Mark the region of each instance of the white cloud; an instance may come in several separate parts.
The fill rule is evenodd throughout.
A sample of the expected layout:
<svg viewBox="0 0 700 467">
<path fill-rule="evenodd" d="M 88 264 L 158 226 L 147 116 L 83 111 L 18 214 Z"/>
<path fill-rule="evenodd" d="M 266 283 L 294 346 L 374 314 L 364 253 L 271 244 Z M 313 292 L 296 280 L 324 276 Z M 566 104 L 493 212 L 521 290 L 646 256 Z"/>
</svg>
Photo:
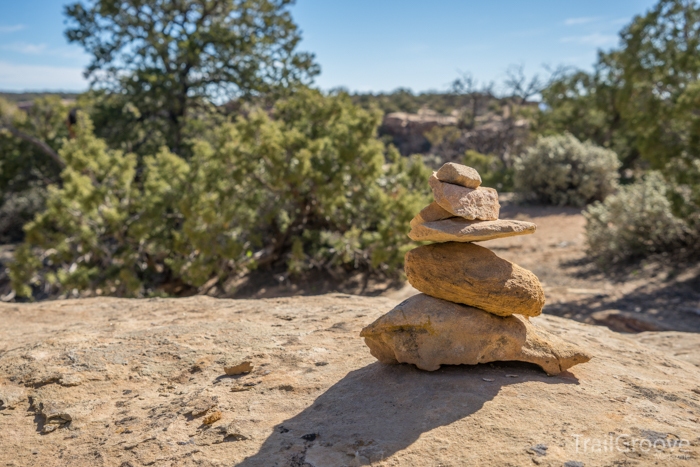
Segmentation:
<svg viewBox="0 0 700 467">
<path fill-rule="evenodd" d="M 83 69 L 75 67 L 61 67 L 38 65 L 23 65 L 0 61 L 0 89 L 7 91 L 44 90 L 82 91 L 88 88 L 88 84 L 82 75 Z"/>
<path fill-rule="evenodd" d="M 26 54 L 31 54 L 33 55 L 40 54 L 46 50 L 46 44 L 34 44 L 22 42 L 17 42 L 9 44 L 0 46 L 4 50 Z"/>
<path fill-rule="evenodd" d="M 600 17 L 577 17 L 575 18 L 569 18 L 564 21 L 565 26 L 570 26 L 586 24 L 598 21 L 604 18 Z"/>
<path fill-rule="evenodd" d="M 0 33 L 10 33 L 19 31 L 25 28 L 26 27 L 22 24 L 18 24 L 14 25 L 10 25 L 4 26 L 0 25 Z"/>
<path fill-rule="evenodd" d="M 614 34 L 604 34 L 596 32 L 588 35 L 565 37 L 561 39 L 561 42 L 566 43 L 575 43 L 583 45 L 590 45 L 599 47 L 616 44 L 618 40 L 618 36 Z"/>
</svg>

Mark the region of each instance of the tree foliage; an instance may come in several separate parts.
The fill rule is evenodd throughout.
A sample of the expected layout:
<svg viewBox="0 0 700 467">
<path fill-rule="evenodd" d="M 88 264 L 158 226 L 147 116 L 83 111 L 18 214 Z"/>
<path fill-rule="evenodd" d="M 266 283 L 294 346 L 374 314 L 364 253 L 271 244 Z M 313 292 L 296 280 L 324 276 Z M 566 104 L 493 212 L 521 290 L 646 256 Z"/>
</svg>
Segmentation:
<svg viewBox="0 0 700 467">
<path fill-rule="evenodd" d="M 637 17 L 620 32 L 620 47 L 600 55 L 594 72 L 590 74 L 580 71 L 568 74 L 554 81 L 543 93 L 544 101 L 550 110 L 543 114 L 540 130 L 544 132 L 570 132 L 582 140 L 590 139 L 597 144 L 616 150 L 627 168 L 642 163 L 661 170 L 667 163 L 686 154 L 700 154 L 700 118 L 694 110 L 700 103 L 700 53 L 700 7 L 695 0 L 661 0 L 647 13 Z"/>
<path fill-rule="evenodd" d="M 58 181 L 63 162 L 56 152 L 68 134 L 66 122 L 67 109 L 58 96 L 46 96 L 35 100 L 30 108 L 25 111 L 0 98 L 0 241 L 17 241 L 22 239 L 22 225 L 31 219 L 35 213 L 43 206 L 46 185 Z"/>
<path fill-rule="evenodd" d="M 648 208 L 659 215 L 659 229 L 635 227 L 639 239 L 636 247 L 622 237 L 627 230 L 607 231 L 612 240 L 629 245 L 619 250 L 633 254 L 677 248 L 679 244 L 696 244 L 700 234 L 700 225 L 697 214 L 700 203 L 700 114 L 696 111 L 700 105 L 700 6 L 696 0 L 661 0 L 645 14 L 638 16 L 620 32 L 620 46 L 608 52 L 600 52 L 594 73 L 577 72 L 561 77 L 542 93 L 548 108 L 541 116 L 537 129 L 544 134 L 567 131 L 582 139 L 589 139 L 618 153 L 626 173 L 638 179 L 650 168 L 661 171 L 644 181 L 638 180 L 634 188 L 595 208 L 595 217 L 589 217 L 589 225 L 597 219 L 619 218 L 622 200 L 633 200 L 645 193 L 653 193 L 653 199 L 668 198 L 668 206 L 658 203 Z M 588 233 L 597 239 L 593 242 L 598 245 L 606 230 L 592 225 Z M 686 230 L 685 243 L 672 234 L 681 223 Z"/>
<path fill-rule="evenodd" d="M 16 292 L 21 295 L 77 290 L 131 296 L 204 290 L 217 286 L 226 293 L 234 291 L 237 278 L 256 267 L 282 267 L 293 275 L 315 268 L 330 271 L 357 269 L 391 274 L 402 264 L 404 252 L 410 247 L 404 231 L 410 219 L 429 200 L 425 182 L 430 174 L 420 160 L 401 158 L 394 149 L 385 147 L 375 136 L 381 115 L 354 106 L 347 95 L 324 96 L 318 91 L 302 90 L 278 102 L 270 114 L 259 108 L 215 129 L 207 137 L 192 142 L 192 155 L 187 161 L 165 149 L 144 158 L 144 170 L 138 174 L 136 156 L 109 149 L 103 141 L 93 136 L 90 121 L 82 114 L 78 135 L 60 150 L 68 166 L 62 173 L 62 187 L 51 187 L 45 211 L 26 227 L 27 237 L 10 272 Z"/>
<path fill-rule="evenodd" d="M 113 116 L 128 106 L 125 123 L 128 133 L 134 133 L 133 125 L 147 123 L 175 152 L 180 153 L 184 142 L 183 127 L 188 113 L 196 112 L 198 106 L 244 96 L 266 94 L 308 82 L 318 71 L 311 54 L 298 52 L 296 48 L 301 38 L 288 10 L 291 0 L 92 0 L 68 5 L 65 10 L 70 26 L 65 32 L 69 41 L 81 44 L 93 58 L 85 73 L 96 88 L 106 90 Z"/>
</svg>

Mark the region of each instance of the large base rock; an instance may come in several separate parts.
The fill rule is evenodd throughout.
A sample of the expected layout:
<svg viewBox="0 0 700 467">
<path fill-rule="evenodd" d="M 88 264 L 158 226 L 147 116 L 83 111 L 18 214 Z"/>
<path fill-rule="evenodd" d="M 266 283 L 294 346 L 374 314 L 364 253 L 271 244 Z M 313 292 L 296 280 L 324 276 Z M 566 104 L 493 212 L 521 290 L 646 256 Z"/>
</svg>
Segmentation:
<svg viewBox="0 0 700 467">
<path fill-rule="evenodd" d="M 528 222 L 513 220 L 479 221 L 470 221 L 460 218 L 450 218 L 431 222 L 413 225 L 411 230 L 408 234 L 409 238 L 415 241 L 446 242 L 475 242 L 520 235 L 533 234 L 536 229 L 536 224 Z"/>
<path fill-rule="evenodd" d="M 578 347 L 533 326 L 526 318 L 518 316 L 499 317 L 478 309 L 419 294 L 406 300 L 391 311 L 362 330 L 361 334 L 373 355 L 380 361 L 388 364 L 411 363 L 424 370 L 433 371 L 439 369 L 441 365 L 475 364 L 499 361 L 522 361 L 539 365 L 548 375 L 555 375 L 577 364 L 589 361 L 591 357 Z"/>
<path fill-rule="evenodd" d="M 448 242 L 422 246 L 409 251 L 405 257 L 405 271 L 409 282 L 420 291 L 437 298 L 473 306 L 500 316 L 519 314 L 530 316 L 536 316 L 540 314 L 545 302 L 544 292 L 538 279 L 533 273 L 496 255 L 488 249 L 469 243 Z"/>
</svg>

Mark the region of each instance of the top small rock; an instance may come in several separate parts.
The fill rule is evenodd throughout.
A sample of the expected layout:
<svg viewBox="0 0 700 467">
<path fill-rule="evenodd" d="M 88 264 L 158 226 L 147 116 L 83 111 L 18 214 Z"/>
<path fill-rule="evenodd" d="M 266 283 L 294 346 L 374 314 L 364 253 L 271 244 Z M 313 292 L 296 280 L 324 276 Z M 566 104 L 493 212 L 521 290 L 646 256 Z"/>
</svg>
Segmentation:
<svg viewBox="0 0 700 467">
<path fill-rule="evenodd" d="M 482 181 L 480 176 L 476 170 L 467 166 L 458 164 L 451 162 L 447 162 L 436 173 L 436 177 L 443 182 L 459 185 L 468 188 L 475 189 L 480 186 Z"/>
</svg>

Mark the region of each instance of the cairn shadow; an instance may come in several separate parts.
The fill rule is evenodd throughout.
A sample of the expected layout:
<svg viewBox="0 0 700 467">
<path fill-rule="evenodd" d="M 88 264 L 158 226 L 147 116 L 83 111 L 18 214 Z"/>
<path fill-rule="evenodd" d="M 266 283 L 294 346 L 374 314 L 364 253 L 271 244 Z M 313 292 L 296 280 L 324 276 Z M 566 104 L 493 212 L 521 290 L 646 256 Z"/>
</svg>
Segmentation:
<svg viewBox="0 0 700 467">
<path fill-rule="evenodd" d="M 316 399 L 311 406 L 276 426 L 255 455 L 247 458 L 237 465 L 245 467 L 278 465 L 285 466 L 326 465 L 340 466 L 371 465 L 411 446 L 422 434 L 441 426 L 445 426 L 470 416 L 496 397 L 502 387 L 527 381 L 539 381 L 550 384 L 578 384 L 576 377 L 568 371 L 550 378 L 537 366 L 519 362 L 501 362 L 492 364 L 469 366 L 445 366 L 434 372 L 427 372 L 416 369 L 413 365 L 386 365 L 376 362 L 365 367 L 352 371 Z M 506 373 L 517 373 L 517 378 L 506 377 Z"/>
</svg>

